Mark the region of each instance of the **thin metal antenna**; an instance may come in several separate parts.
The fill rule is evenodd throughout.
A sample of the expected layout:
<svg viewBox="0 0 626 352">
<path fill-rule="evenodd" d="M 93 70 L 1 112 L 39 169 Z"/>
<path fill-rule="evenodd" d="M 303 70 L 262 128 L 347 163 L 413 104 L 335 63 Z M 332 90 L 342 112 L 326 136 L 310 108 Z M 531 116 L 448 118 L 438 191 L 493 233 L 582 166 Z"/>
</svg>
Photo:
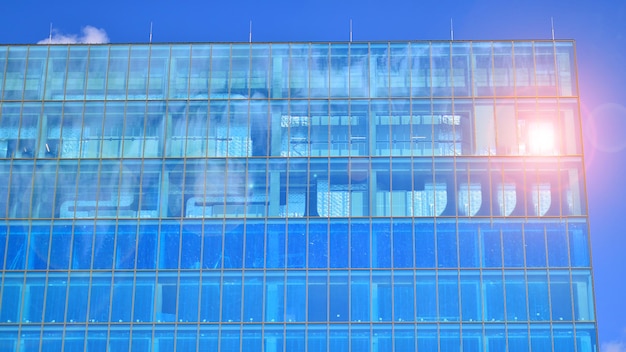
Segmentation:
<svg viewBox="0 0 626 352">
<path fill-rule="evenodd" d="M 52 34 L 53 26 L 52 22 L 50 22 L 49 35 L 49 44 L 53 43 L 52 42 Z"/>
<path fill-rule="evenodd" d="M 551 17 L 551 30 L 552 38 L 553 42 L 555 40 L 555 36 L 554 23 L 553 17 Z"/>
<path fill-rule="evenodd" d="M 453 20 L 451 17 L 450 22 L 450 31 L 451 41 L 455 40 L 454 39 L 454 33 L 453 24 Z"/>
<path fill-rule="evenodd" d="M 151 20 L 150 27 L 149 42 L 150 43 L 152 43 L 153 31 L 153 23 Z"/>
<path fill-rule="evenodd" d="M 349 41 L 352 42 L 353 38 L 353 34 L 352 19 L 350 19 L 350 32 Z"/>
<path fill-rule="evenodd" d="M 250 20 L 249 29 L 249 43 L 253 42 L 252 41 L 252 20 Z"/>
</svg>

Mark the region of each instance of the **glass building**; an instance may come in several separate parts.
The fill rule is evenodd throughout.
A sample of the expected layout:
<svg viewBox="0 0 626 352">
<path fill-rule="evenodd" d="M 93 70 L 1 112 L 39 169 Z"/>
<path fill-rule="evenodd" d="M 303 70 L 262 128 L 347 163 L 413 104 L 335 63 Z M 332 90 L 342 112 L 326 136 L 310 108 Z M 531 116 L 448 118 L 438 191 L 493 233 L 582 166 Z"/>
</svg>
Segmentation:
<svg viewBox="0 0 626 352">
<path fill-rule="evenodd" d="M 0 46 L 0 349 L 6 351 L 440 351 L 597 351 L 596 332 L 574 43 L 570 41 L 424 42 L 332 43 L 262 43 Z"/>
</svg>

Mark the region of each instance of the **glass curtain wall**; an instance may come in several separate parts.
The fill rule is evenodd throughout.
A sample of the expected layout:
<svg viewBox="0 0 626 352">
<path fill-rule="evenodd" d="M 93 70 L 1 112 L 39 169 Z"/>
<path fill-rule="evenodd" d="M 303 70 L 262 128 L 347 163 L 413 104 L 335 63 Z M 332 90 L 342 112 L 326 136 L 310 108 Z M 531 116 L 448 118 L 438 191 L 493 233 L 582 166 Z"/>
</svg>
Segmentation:
<svg viewBox="0 0 626 352">
<path fill-rule="evenodd" d="M 0 46 L 0 345 L 8 350 L 33 351 L 82 350 L 406 351 L 593 351 L 597 349 L 574 43 L 566 41 L 441 42 L 98 45 Z"/>
</svg>

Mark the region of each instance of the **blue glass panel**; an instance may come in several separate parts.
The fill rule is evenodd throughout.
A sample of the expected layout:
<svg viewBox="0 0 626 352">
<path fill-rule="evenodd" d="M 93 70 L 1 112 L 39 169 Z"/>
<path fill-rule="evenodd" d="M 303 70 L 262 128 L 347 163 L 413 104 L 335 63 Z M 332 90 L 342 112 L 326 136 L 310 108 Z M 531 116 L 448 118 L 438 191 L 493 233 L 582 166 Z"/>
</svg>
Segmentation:
<svg viewBox="0 0 626 352">
<path fill-rule="evenodd" d="M 459 283 L 456 273 L 448 272 L 439 272 L 438 279 L 438 296 L 439 320 L 448 321 L 459 321 Z"/>
<path fill-rule="evenodd" d="M 7 226 L 3 224 L 0 224 L 0 268 L 4 269 L 5 257 L 5 253 L 7 237 Z"/>
<path fill-rule="evenodd" d="M 44 317 L 44 322 L 63 322 L 65 315 L 65 309 L 67 297 L 66 298 L 67 290 L 67 277 L 49 277 L 46 288 L 46 297 Z"/>
<path fill-rule="evenodd" d="M 210 276 L 207 275 L 202 277 L 200 303 L 200 322 L 215 322 L 220 321 L 220 277 L 212 275 Z"/>
<path fill-rule="evenodd" d="M 445 222 L 441 221 L 437 223 L 437 257 L 438 267 L 443 268 L 454 268 L 458 266 L 457 253 L 457 247 L 456 224 L 453 222 Z"/>
<path fill-rule="evenodd" d="M 531 351 L 552 351 L 552 339 L 549 327 L 548 325 L 535 325 L 531 326 L 530 335 Z"/>
<path fill-rule="evenodd" d="M 2 47 L 4 48 L 0 48 L 0 98 L 2 95 L 4 83 L 4 76 L 7 59 L 7 52 L 8 48 L 6 47 Z"/>
<path fill-rule="evenodd" d="M 556 61 L 558 77 L 558 81 L 559 95 L 564 96 L 572 96 L 577 95 L 576 74 L 575 64 L 574 45 L 570 42 L 563 43 L 555 43 L 556 47 Z"/>
<path fill-rule="evenodd" d="M 221 331 L 220 340 L 220 350 L 227 351 L 240 351 L 240 334 L 238 326 L 236 331 L 234 328 L 236 327 L 223 326 Z"/>
<path fill-rule="evenodd" d="M 116 250 L 115 269 L 133 269 L 135 266 L 135 254 L 137 243 L 137 225 L 132 223 L 130 224 L 119 224 L 117 229 L 116 242 Z"/>
<path fill-rule="evenodd" d="M 409 52 L 409 45 L 401 43 L 390 43 L 389 74 L 390 78 L 389 83 L 391 96 L 396 97 L 406 97 L 410 96 L 411 77 L 410 74 L 410 63 L 407 59 Z"/>
<path fill-rule="evenodd" d="M 353 220 L 350 225 L 351 261 L 351 268 L 368 268 L 370 265 L 370 225 L 368 221 L 358 220 Z"/>
<path fill-rule="evenodd" d="M 491 351 L 507 351 L 506 344 L 506 336 L 504 327 L 496 325 L 497 326 L 489 326 L 485 332 L 486 350 Z"/>
<path fill-rule="evenodd" d="M 263 301 L 263 293 L 264 289 L 263 282 L 263 278 L 260 273 L 255 273 L 249 272 L 245 274 L 244 280 L 243 321 L 246 322 L 261 322 L 263 319 Z"/>
<path fill-rule="evenodd" d="M 502 227 L 504 265 L 506 267 L 522 267 L 524 264 L 524 244 L 521 226 L 520 224 L 503 224 Z"/>
<path fill-rule="evenodd" d="M 327 332 L 325 328 L 321 326 L 309 325 L 307 332 L 307 351 L 317 351 L 321 352 L 327 350 Z"/>
<path fill-rule="evenodd" d="M 495 92 L 497 96 L 513 96 L 515 91 L 515 72 L 513 66 L 513 45 L 509 42 L 493 42 L 493 77 Z M 529 73 L 523 72 L 527 75 Z"/>
<path fill-rule="evenodd" d="M 394 220 L 393 227 L 393 266 L 396 268 L 406 268 L 413 267 L 413 240 L 412 225 L 410 221 L 402 220 Z"/>
<path fill-rule="evenodd" d="M 263 337 L 261 327 L 257 326 L 244 326 L 242 333 L 241 351 L 251 352 L 262 351 L 263 347 Z"/>
<path fill-rule="evenodd" d="M 109 312 L 111 293 L 111 278 L 95 276 L 91 282 L 91 286 L 88 321 L 91 322 L 109 322 Z"/>
<path fill-rule="evenodd" d="M 176 317 L 178 285 L 175 279 L 174 279 L 169 276 L 161 276 L 158 281 L 156 293 L 156 300 L 160 301 L 160 307 L 157 307 L 155 313 L 155 320 L 163 322 L 176 322 Z M 142 311 L 148 312 L 150 311 L 149 307 L 152 307 L 151 300 L 154 291 L 152 287 L 153 283 L 151 282 L 144 285 L 144 296 L 147 298 L 141 302 L 142 307 Z M 136 295 L 135 299 L 142 299 Z M 136 301 L 136 308 L 138 303 Z"/>
<path fill-rule="evenodd" d="M 569 233 L 570 254 L 571 264 L 574 267 L 589 267 L 589 250 L 587 228 L 587 224 L 585 223 L 577 224 L 579 223 L 571 223 L 568 225 Z"/>
<path fill-rule="evenodd" d="M 371 347 L 370 343 L 370 339 L 371 335 L 369 329 L 369 327 L 365 327 L 360 325 L 352 325 L 350 333 L 351 346 L 352 350 L 357 351 L 369 351 Z"/>
<path fill-rule="evenodd" d="M 557 81 L 555 63 L 555 45 L 551 42 L 534 42 L 535 75 L 537 86 L 537 95 L 542 96 L 553 96 L 557 95 Z"/>
<path fill-rule="evenodd" d="M 307 287 L 308 291 L 308 305 L 307 303 L 308 310 L 307 321 L 314 322 L 328 321 L 328 281 L 325 273 L 313 272 L 309 272 Z"/>
<path fill-rule="evenodd" d="M 349 68 L 350 72 L 349 77 L 350 97 L 369 97 L 369 66 L 368 45 L 363 43 L 355 44 L 350 43 L 350 50 Z"/>
<path fill-rule="evenodd" d="M 191 47 L 187 45 L 178 45 L 172 46 L 171 53 L 169 85 L 169 98 L 188 98 L 188 91 L 191 57 Z"/>
<path fill-rule="evenodd" d="M 176 350 L 181 351 L 191 351 L 196 350 L 197 344 L 197 339 L 198 333 L 197 335 L 196 327 L 192 326 L 192 327 L 178 325 L 177 330 L 175 342 L 176 344 Z"/>
<path fill-rule="evenodd" d="M 267 226 L 266 260 L 266 268 L 284 268 L 285 264 L 285 223 L 273 223 L 269 222 Z"/>
<path fill-rule="evenodd" d="M 135 292 L 134 303 L 135 301 L 133 316 L 133 321 L 138 322 L 147 322 L 154 321 L 154 305 L 156 282 L 154 275 L 140 275 L 135 280 Z"/>
<path fill-rule="evenodd" d="M 304 351 L 306 346 L 305 341 L 305 330 L 304 326 L 300 325 L 287 325 L 286 342 L 285 351 Z"/>
<path fill-rule="evenodd" d="M 236 222 L 226 222 L 226 230 L 224 236 L 224 268 L 239 268 L 243 267 L 243 238 L 244 226 Z"/>
<path fill-rule="evenodd" d="M 349 351 L 349 342 L 348 325 L 333 325 L 330 327 L 329 342 L 329 346 L 328 351 L 339 352 L 345 352 Z"/>
<path fill-rule="evenodd" d="M 4 100 L 21 100 L 23 91 L 26 67 L 26 60 L 28 48 L 27 46 L 19 47 L 10 47 L 6 64 L 3 97 Z"/>
<path fill-rule="evenodd" d="M 370 45 L 370 97 L 389 97 L 389 53 L 388 44 L 382 43 Z"/>
<path fill-rule="evenodd" d="M 350 73 L 348 63 L 349 65 L 349 49 L 347 44 L 331 43 L 330 48 L 330 96 L 336 98 L 348 96 L 349 84 L 349 77 Z"/>
<path fill-rule="evenodd" d="M 310 71 L 304 71 L 304 73 L 309 75 L 310 79 L 309 83 L 310 87 L 310 97 L 329 97 L 329 84 L 330 70 L 331 68 L 329 64 L 329 44 L 312 44 L 310 51 Z M 294 85 L 294 82 L 291 82 L 291 98 L 306 96 L 306 89 Z M 292 57 L 293 59 L 294 52 L 292 48 Z M 290 68 L 294 68 L 293 62 Z M 294 88 L 299 89 L 300 90 L 294 90 Z"/>
<path fill-rule="evenodd" d="M 109 54 L 109 60 L 107 76 L 107 99 L 111 100 L 115 99 L 117 100 L 126 98 L 126 94 L 129 59 L 129 46 L 111 46 Z"/>
<path fill-rule="evenodd" d="M 329 310 L 329 321 L 349 321 L 349 295 L 348 272 L 342 271 L 331 271 L 330 275 Z"/>
<path fill-rule="evenodd" d="M 180 278 L 180 285 L 178 297 L 178 321 L 189 322 L 193 322 L 198 321 L 199 307 L 200 286 L 199 277 L 191 275 L 185 275 Z M 195 348 L 195 340 L 194 342 L 194 350 Z"/>
<path fill-rule="evenodd" d="M 523 325 L 521 326 L 509 325 L 508 330 L 508 347 L 510 352 L 529 352 L 528 329 Z"/>
<path fill-rule="evenodd" d="M 17 278 L 8 278 L 4 279 L 2 291 L 2 301 L 1 299 L 2 308 L 0 311 L 0 322 L 7 323 L 18 322 L 20 309 L 22 300 L 22 286 L 23 280 L 22 276 Z"/>
<path fill-rule="evenodd" d="M 205 325 L 201 325 L 200 332 L 198 338 L 198 350 L 205 351 L 219 351 L 218 345 L 219 343 L 217 326 Z"/>
<path fill-rule="evenodd" d="M 93 224 L 82 222 L 74 224 L 73 250 L 72 251 L 72 269 L 91 269 L 91 264 L 93 249 L 93 243 L 94 229 Z"/>
<path fill-rule="evenodd" d="M 435 268 L 435 247 L 434 224 L 430 221 L 420 221 L 415 223 L 415 242 L 416 268 Z"/>
<path fill-rule="evenodd" d="M 246 253 L 245 258 L 245 268 L 262 268 L 264 265 L 264 254 L 265 228 L 264 224 L 258 223 L 246 223 L 246 240 L 245 249 Z"/>
<path fill-rule="evenodd" d="M 565 267 L 569 266 L 568 253 L 568 233 L 565 224 L 551 224 L 547 227 L 546 231 L 548 250 L 548 265 L 551 267 Z"/>
<path fill-rule="evenodd" d="M 133 297 L 133 282 L 132 278 L 126 277 L 121 277 L 117 276 L 114 280 L 113 288 L 112 292 L 113 296 L 111 300 L 111 322 L 127 322 L 131 321 Z M 140 285 L 137 285 L 137 289 L 141 290 Z M 139 293 L 140 297 L 141 293 Z"/>
<path fill-rule="evenodd" d="M 96 223 L 95 232 L 95 238 L 93 258 L 93 269 L 108 269 L 112 268 L 115 239 L 115 222 L 105 222 L 101 221 Z"/>
<path fill-rule="evenodd" d="M 154 341 L 153 339 L 154 350 L 169 351 L 174 351 L 174 334 L 171 332 L 175 330 L 175 328 L 173 325 L 167 325 L 161 326 L 154 333 Z"/>
<path fill-rule="evenodd" d="M 354 271 L 350 277 L 351 281 L 350 282 L 351 287 L 350 290 L 350 308 L 351 315 L 350 320 L 354 322 L 365 322 L 370 321 L 369 307 L 370 305 L 370 277 L 368 273 Z"/>
<path fill-rule="evenodd" d="M 336 219 L 330 223 L 330 263 L 330 267 L 335 268 L 348 268 L 349 252 L 349 229 L 348 222 L 345 220 Z"/>
<path fill-rule="evenodd" d="M 550 309 L 548 297 L 548 288 L 547 275 L 543 272 L 527 272 L 528 298 L 528 305 L 529 317 L 531 321 L 542 321 L 549 320 L 550 316 Z"/>
<path fill-rule="evenodd" d="M 460 351 L 461 342 L 460 335 L 459 327 L 454 325 L 444 325 L 440 327 L 439 335 L 440 351 L 449 351 L 453 352 Z"/>
<path fill-rule="evenodd" d="M 372 225 L 372 267 L 377 268 L 387 268 L 391 267 L 391 228 L 389 220 L 380 220 L 374 219 Z"/>
<path fill-rule="evenodd" d="M 288 236 L 287 240 L 288 246 L 287 252 L 288 250 L 287 266 L 290 268 L 301 268 L 305 267 L 306 255 L 306 228 L 304 224 L 295 222 L 288 223 L 288 231 L 287 229 Z"/>
<path fill-rule="evenodd" d="M 35 323 L 38 322 L 42 322 L 43 316 L 43 310 L 45 294 L 45 279 L 42 277 L 31 276 L 26 278 L 26 286 L 28 290 L 28 303 L 24 305 L 22 312 L 22 321 Z M 10 307 L 3 304 L 3 308 Z"/>
<path fill-rule="evenodd" d="M 415 286 L 413 272 L 409 271 L 407 272 L 395 272 L 393 278 L 394 313 L 393 317 L 394 321 L 400 322 L 405 321 L 415 321 Z"/>
<path fill-rule="evenodd" d="M 68 295 L 68 306 L 65 321 L 68 322 L 85 322 L 87 318 L 89 294 L 89 279 L 88 275 L 82 274 L 75 274 L 70 277 Z"/>
<path fill-rule="evenodd" d="M 108 347 L 107 338 L 107 331 L 98 330 L 90 328 L 87 332 L 87 350 L 89 351 L 102 352 L 106 352 Z M 137 338 L 141 334 L 138 332 L 133 332 L 133 339 Z"/>
<path fill-rule="evenodd" d="M 40 226 L 33 225 L 30 230 L 30 247 L 28 255 L 28 269 L 46 269 L 48 266 L 48 254 L 50 238 L 50 225 Z"/>
<path fill-rule="evenodd" d="M 17 270 L 24 269 L 25 265 L 27 242 L 28 227 L 25 225 L 10 225 L 9 230 L 6 257 L 6 263 L 5 268 L 8 270 Z"/>
<path fill-rule="evenodd" d="M 200 264 L 202 245 L 202 224 L 194 222 L 195 223 L 185 222 L 183 224 L 182 230 L 180 267 L 190 269 L 200 268 Z"/>
<path fill-rule="evenodd" d="M 85 46 L 69 46 L 69 57 L 67 61 L 67 80 L 65 86 L 65 99 L 70 100 L 82 100 L 85 96 L 85 88 L 89 48 Z M 65 65 L 61 66 L 57 66 L 57 64 L 49 61 L 48 75 L 49 75 L 47 83 L 51 84 L 50 69 L 50 65 L 52 65 L 53 77 L 59 77 L 62 72 L 54 72 L 55 70 L 61 70 L 65 73 Z M 51 91 L 46 90 L 46 95 L 50 94 L 52 98 L 60 99 L 63 95 L 63 87 L 59 85 L 58 90 L 54 89 Z M 66 53 L 68 48 L 63 48 Z M 59 64 L 65 64 L 62 60 Z"/>
<path fill-rule="evenodd" d="M 181 233 L 180 225 L 175 222 L 168 222 L 166 223 L 162 223 L 160 227 L 160 234 L 158 267 L 162 269 L 177 269 L 178 267 L 180 242 L 180 231 Z"/>
<path fill-rule="evenodd" d="M 576 350 L 575 343 L 575 336 L 572 332 L 572 326 L 565 325 L 565 326 L 560 325 L 554 328 L 554 351 L 571 351 Z M 584 350 L 579 347 L 578 346 L 578 350 Z"/>
<path fill-rule="evenodd" d="M 286 300 L 285 308 L 286 312 L 286 319 L 288 322 L 297 321 L 305 321 L 306 317 L 306 290 L 307 288 L 305 280 L 305 272 L 290 272 L 287 277 Z"/>
<path fill-rule="evenodd" d="M 459 223 L 458 233 L 459 239 L 459 248 L 462 248 L 459 252 L 459 260 L 461 268 L 474 268 L 479 267 L 480 260 L 479 249 L 479 232 L 477 227 L 470 223 Z"/>
<path fill-rule="evenodd" d="M 418 325 L 417 338 L 418 351 L 438 351 L 438 334 L 436 325 Z"/>
<path fill-rule="evenodd" d="M 44 329 L 42 339 L 41 352 L 51 352 L 62 351 L 63 339 L 62 340 L 63 332 L 57 327 L 51 326 Z"/>
<path fill-rule="evenodd" d="M 226 274 L 225 272 L 223 279 L 221 308 L 222 313 L 221 317 L 221 321 L 232 322 L 236 322 L 241 321 L 242 290 L 242 277 L 231 274 Z"/>
<path fill-rule="evenodd" d="M 328 224 L 324 221 L 320 222 L 314 221 L 316 222 L 311 221 L 309 224 L 308 253 L 309 257 L 308 266 L 310 268 L 323 268 L 328 267 Z"/>
<path fill-rule="evenodd" d="M 572 321 L 572 303 L 571 299 L 570 278 L 567 271 L 552 271 L 550 274 L 550 296 L 552 312 L 552 320 L 559 321 Z"/>
<path fill-rule="evenodd" d="M 436 276 L 433 274 L 425 274 L 417 271 L 415 279 L 416 283 L 416 289 L 415 293 L 416 297 L 416 301 L 417 321 L 435 321 L 437 318 L 437 287 Z"/>
<path fill-rule="evenodd" d="M 493 66 L 492 47 L 492 42 L 478 42 L 476 43 L 472 43 L 472 66 L 473 78 L 472 82 L 474 87 L 473 91 L 475 96 L 494 96 Z"/>
<path fill-rule="evenodd" d="M 546 250 L 544 230 L 543 226 L 538 226 L 529 224 L 525 226 L 525 231 L 524 235 L 525 239 L 526 257 L 526 265 L 529 267 L 546 267 Z"/>
<path fill-rule="evenodd" d="M 596 330 L 594 325 L 588 323 L 586 324 L 578 324 L 576 327 L 576 343 L 578 351 L 591 351 L 596 348 L 597 344 L 596 339 Z"/>
<path fill-rule="evenodd" d="M 483 267 L 502 267 L 502 262 L 501 238 L 499 229 L 493 230 L 483 226 L 482 230 L 483 250 Z"/>
<path fill-rule="evenodd" d="M 462 271 L 460 278 L 461 312 L 463 321 L 479 321 L 483 319 L 482 311 L 481 282 L 479 273 L 474 271 Z"/>
<path fill-rule="evenodd" d="M 523 272 L 510 271 L 505 273 L 505 284 L 506 300 L 505 298 L 507 321 L 525 321 L 528 319 L 526 305 L 526 281 Z"/>
<path fill-rule="evenodd" d="M 266 277 L 265 290 L 265 321 L 274 322 L 284 321 L 285 295 L 285 274 L 268 272 Z"/>
<path fill-rule="evenodd" d="M 137 236 L 138 236 L 137 253 L 137 269 L 152 269 L 156 268 L 156 260 L 158 237 L 158 227 L 155 225 L 140 224 Z"/>
<path fill-rule="evenodd" d="M 483 351 L 483 343 L 484 345 L 483 336 L 483 332 L 479 329 L 471 325 L 467 325 L 462 328 L 462 334 L 463 352 L 479 352 Z"/>
<path fill-rule="evenodd" d="M 131 351 L 135 351 L 138 350 L 143 351 L 147 351 L 152 350 L 152 330 L 142 326 L 135 326 L 132 332 Z"/>
<path fill-rule="evenodd" d="M 27 328 L 23 328 L 21 335 L 21 348 L 25 351 L 40 351 L 40 341 L 41 331 L 28 331 L 31 330 Z M 16 348 L 11 349 L 12 344 L 17 342 L 18 336 L 17 338 L 18 331 L 13 332 L 4 332 L 0 333 L 0 345 L 5 346 L 10 350 L 18 350 L 17 346 Z"/>
<path fill-rule="evenodd" d="M 484 319 L 487 321 L 500 321 L 504 320 L 504 293 L 503 289 L 504 287 L 502 274 L 498 272 L 494 273 L 486 272 L 483 277 L 484 289 L 484 299 L 485 303 L 484 308 Z"/>
<path fill-rule="evenodd" d="M 222 222 L 217 223 L 206 223 L 204 227 L 203 257 L 203 268 L 216 269 L 222 267 L 222 249 L 223 227 Z"/>
</svg>

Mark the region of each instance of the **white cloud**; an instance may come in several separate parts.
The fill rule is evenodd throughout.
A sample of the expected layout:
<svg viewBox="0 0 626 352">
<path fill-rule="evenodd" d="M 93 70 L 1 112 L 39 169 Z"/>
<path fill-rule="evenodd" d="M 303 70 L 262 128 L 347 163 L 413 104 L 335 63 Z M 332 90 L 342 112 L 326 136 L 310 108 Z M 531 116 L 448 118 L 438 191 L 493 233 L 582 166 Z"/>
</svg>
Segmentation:
<svg viewBox="0 0 626 352">
<path fill-rule="evenodd" d="M 89 25 L 82 28 L 82 35 L 70 34 L 65 34 L 60 32 L 56 30 L 53 30 L 51 38 L 47 38 L 39 41 L 37 44 L 77 44 L 81 43 L 90 44 L 101 44 L 108 43 L 109 39 L 104 29 L 94 27 Z"/>
<path fill-rule="evenodd" d="M 612 342 L 604 343 L 601 346 L 601 352 L 626 352 L 626 344 L 621 342 L 615 341 L 610 341 Z"/>
</svg>

